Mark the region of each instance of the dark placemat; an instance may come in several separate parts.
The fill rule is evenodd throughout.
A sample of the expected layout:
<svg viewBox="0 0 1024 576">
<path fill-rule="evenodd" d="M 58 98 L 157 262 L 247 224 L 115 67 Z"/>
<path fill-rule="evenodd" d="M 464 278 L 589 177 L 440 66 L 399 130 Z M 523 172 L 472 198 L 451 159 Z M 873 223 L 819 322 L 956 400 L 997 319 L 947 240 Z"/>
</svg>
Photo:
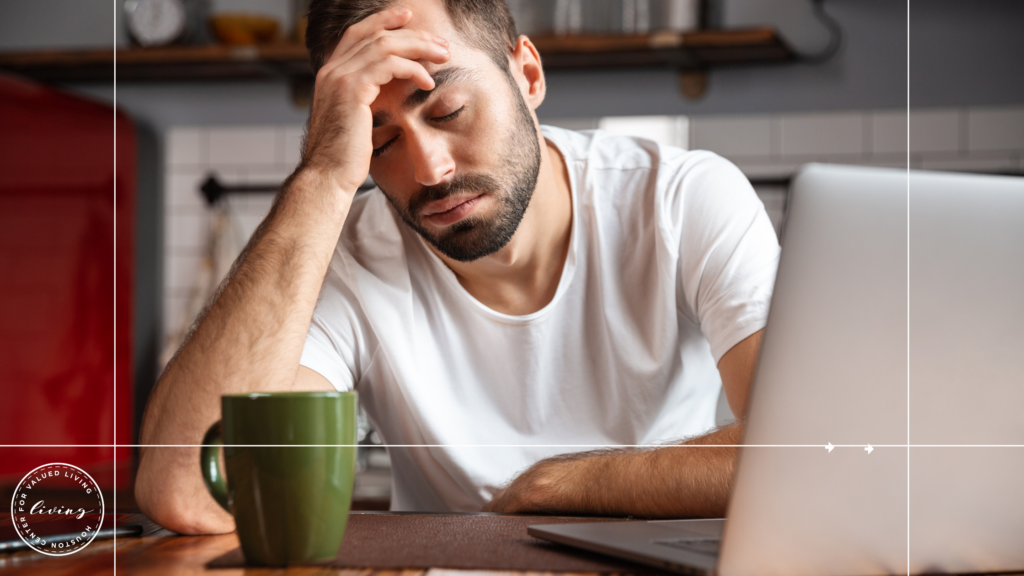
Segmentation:
<svg viewBox="0 0 1024 576">
<path fill-rule="evenodd" d="M 647 574 L 656 572 L 640 565 L 544 541 L 528 535 L 527 527 L 531 525 L 611 521 L 622 519 L 567 517 L 494 515 L 441 515 L 352 513 L 349 518 L 342 547 L 337 558 L 327 565 L 340 568 L 415 569 L 434 568 Z M 246 565 L 240 548 L 236 549 L 209 562 L 207 568 L 238 568 Z"/>
</svg>

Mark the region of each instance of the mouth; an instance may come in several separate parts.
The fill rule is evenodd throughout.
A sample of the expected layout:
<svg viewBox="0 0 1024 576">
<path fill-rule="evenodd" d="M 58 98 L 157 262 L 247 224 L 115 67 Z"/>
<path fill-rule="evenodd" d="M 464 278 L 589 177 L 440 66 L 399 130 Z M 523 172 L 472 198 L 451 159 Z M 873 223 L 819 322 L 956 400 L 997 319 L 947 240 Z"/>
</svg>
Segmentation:
<svg viewBox="0 0 1024 576">
<path fill-rule="evenodd" d="M 423 209 L 422 214 L 426 221 L 437 226 L 446 226 L 455 223 L 469 215 L 480 202 L 482 194 L 477 194 L 469 196 L 451 197 L 430 203 Z"/>
</svg>

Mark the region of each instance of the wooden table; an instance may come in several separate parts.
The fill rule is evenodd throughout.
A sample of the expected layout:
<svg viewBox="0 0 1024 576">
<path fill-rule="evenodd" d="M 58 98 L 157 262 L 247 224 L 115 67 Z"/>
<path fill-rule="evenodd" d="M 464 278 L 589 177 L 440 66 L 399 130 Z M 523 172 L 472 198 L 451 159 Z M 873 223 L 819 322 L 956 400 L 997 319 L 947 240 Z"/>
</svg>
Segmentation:
<svg viewBox="0 0 1024 576">
<path fill-rule="evenodd" d="M 115 574 L 115 568 L 118 574 L 145 575 L 156 574 L 234 576 L 342 575 L 347 576 L 458 576 L 462 575 L 525 576 L 609 576 L 585 572 L 467 571 L 445 569 L 413 570 L 347 569 L 327 567 L 259 568 L 205 568 L 209 562 L 236 549 L 240 545 L 236 533 L 201 536 L 182 536 L 160 528 L 140 514 L 127 519 L 126 523 L 142 524 L 143 536 L 114 540 L 96 540 L 83 550 L 68 557 L 48 557 L 32 550 L 0 555 L 0 576 L 25 574 L 48 576 L 85 576 Z M 8 523 L 10 514 L 0 513 L 0 521 Z"/>
<path fill-rule="evenodd" d="M 0 555 L 0 575 L 79 576 L 106 575 L 115 573 L 115 560 L 117 574 L 146 575 L 153 574 L 239 576 L 285 575 L 404 576 L 452 576 L 465 572 L 439 569 L 423 570 L 357 570 L 320 567 L 217 569 L 206 569 L 205 564 L 240 546 L 237 534 L 197 536 L 181 536 L 160 528 L 140 514 L 137 518 L 131 518 L 128 522 L 143 524 L 144 530 L 142 537 L 116 539 L 116 543 L 112 540 L 96 540 L 84 549 L 68 557 L 49 557 L 32 550 Z M 550 575 L 554 573 L 508 572 L 486 572 L 474 571 L 473 575 L 482 574 L 531 576 Z M 0 521 L 9 522 L 9 514 L 0 514 Z"/>
</svg>

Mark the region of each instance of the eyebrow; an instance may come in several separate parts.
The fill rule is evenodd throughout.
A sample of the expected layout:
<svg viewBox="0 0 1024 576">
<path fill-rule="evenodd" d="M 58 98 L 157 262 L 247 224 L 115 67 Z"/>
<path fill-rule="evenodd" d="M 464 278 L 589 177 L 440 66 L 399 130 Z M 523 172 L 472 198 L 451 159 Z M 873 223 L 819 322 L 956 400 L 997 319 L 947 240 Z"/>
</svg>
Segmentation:
<svg viewBox="0 0 1024 576">
<path fill-rule="evenodd" d="M 435 85 L 434 89 L 430 90 L 425 90 L 418 88 L 408 95 L 402 104 L 402 109 L 407 109 L 415 107 L 423 103 L 435 92 L 447 84 L 463 80 L 470 75 L 468 70 L 462 67 L 456 66 L 449 66 L 438 71 L 431 75 Z M 390 121 L 390 115 L 386 112 L 381 112 L 373 116 L 373 127 L 378 127 L 383 125 Z"/>
</svg>

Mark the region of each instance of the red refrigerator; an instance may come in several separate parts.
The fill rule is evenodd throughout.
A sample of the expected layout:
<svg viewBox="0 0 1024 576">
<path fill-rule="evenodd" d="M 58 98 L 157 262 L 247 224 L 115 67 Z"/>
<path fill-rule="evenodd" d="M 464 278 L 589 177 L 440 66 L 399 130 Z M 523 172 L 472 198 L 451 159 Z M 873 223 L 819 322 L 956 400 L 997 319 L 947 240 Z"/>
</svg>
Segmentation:
<svg viewBox="0 0 1024 576">
<path fill-rule="evenodd" d="M 111 486 L 114 463 L 127 464 L 133 455 L 130 447 L 114 448 L 114 444 L 132 443 L 132 333 L 136 142 L 132 120 L 111 107 L 8 76 L 0 75 L 0 446 L 0 481 L 17 480 L 38 465 L 61 461 L 95 472 L 100 485 Z M 118 478 L 121 487 L 129 478 Z"/>
</svg>

